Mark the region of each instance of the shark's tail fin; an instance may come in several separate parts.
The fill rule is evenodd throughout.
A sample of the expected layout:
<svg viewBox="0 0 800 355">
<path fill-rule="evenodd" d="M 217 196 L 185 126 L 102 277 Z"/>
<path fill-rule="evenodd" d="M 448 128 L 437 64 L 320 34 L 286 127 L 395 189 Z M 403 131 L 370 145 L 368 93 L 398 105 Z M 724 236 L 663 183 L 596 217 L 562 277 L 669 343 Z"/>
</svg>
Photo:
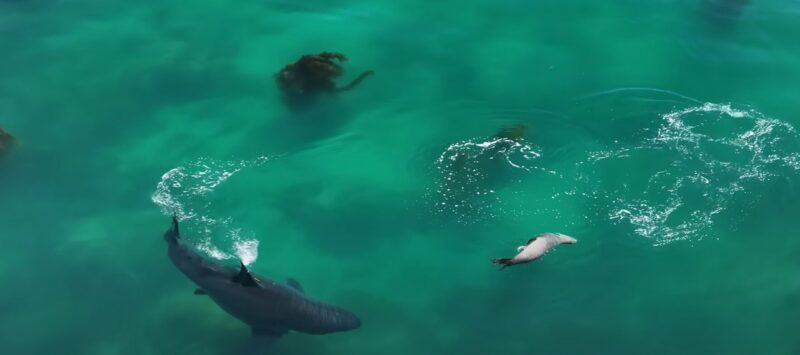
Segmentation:
<svg viewBox="0 0 800 355">
<path fill-rule="evenodd" d="M 170 244 L 176 244 L 180 238 L 178 219 L 175 213 L 172 218 L 172 221 L 170 229 L 166 231 L 164 235 L 164 239 Z"/>
<path fill-rule="evenodd" d="M 359 75 L 358 77 L 346 85 L 340 88 L 338 88 L 338 91 L 348 91 L 353 89 L 365 79 L 371 75 L 375 72 L 371 70 L 368 70 Z"/>
<path fill-rule="evenodd" d="M 509 266 L 513 265 L 512 259 L 510 258 L 495 258 L 497 259 L 492 259 L 492 264 L 502 265 L 499 270 L 502 270 Z"/>
</svg>

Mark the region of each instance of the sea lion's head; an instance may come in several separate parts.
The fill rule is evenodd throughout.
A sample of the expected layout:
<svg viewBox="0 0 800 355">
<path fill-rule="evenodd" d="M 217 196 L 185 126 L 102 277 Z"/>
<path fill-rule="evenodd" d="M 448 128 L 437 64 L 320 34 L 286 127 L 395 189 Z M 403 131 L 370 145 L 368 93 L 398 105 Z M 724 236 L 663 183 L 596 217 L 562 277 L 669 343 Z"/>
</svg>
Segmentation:
<svg viewBox="0 0 800 355">
<path fill-rule="evenodd" d="M 512 126 L 501 129 L 496 135 L 497 139 L 498 138 L 508 139 L 514 141 L 518 141 L 523 140 L 527 130 L 527 126 L 523 124 L 517 124 Z"/>
<path fill-rule="evenodd" d="M 574 238 L 566 235 L 560 234 L 555 234 L 559 240 L 561 244 L 573 244 L 577 243 L 577 240 Z"/>
</svg>

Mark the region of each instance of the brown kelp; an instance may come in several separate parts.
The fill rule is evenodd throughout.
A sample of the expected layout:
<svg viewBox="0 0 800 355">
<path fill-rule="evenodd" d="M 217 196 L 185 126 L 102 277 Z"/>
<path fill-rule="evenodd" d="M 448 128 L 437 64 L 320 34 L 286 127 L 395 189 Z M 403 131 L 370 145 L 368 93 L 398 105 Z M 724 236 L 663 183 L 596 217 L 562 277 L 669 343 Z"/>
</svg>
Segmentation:
<svg viewBox="0 0 800 355">
<path fill-rule="evenodd" d="M 352 90 L 366 78 L 374 73 L 370 70 L 366 71 L 344 86 L 337 86 L 335 80 L 343 75 L 344 69 L 340 64 L 348 59 L 343 54 L 332 52 L 324 52 L 317 54 L 305 55 L 295 62 L 288 64 L 275 75 L 276 82 L 289 106 L 305 103 L 322 95 Z"/>
</svg>

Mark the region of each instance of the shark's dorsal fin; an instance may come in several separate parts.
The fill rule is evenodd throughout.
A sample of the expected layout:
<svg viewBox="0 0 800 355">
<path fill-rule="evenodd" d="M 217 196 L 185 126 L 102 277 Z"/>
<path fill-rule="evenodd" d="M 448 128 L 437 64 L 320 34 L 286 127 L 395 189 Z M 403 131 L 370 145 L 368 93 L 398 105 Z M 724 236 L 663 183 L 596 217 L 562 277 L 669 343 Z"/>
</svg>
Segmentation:
<svg viewBox="0 0 800 355">
<path fill-rule="evenodd" d="M 301 285 L 298 281 L 292 278 L 288 278 L 286 284 L 287 282 L 287 285 L 299 292 L 302 293 L 304 293 L 303 287 Z"/>
<path fill-rule="evenodd" d="M 233 281 L 242 285 L 246 287 L 258 287 L 258 285 L 253 277 L 247 269 L 245 265 L 240 262 L 240 270 L 237 275 L 233 277 Z"/>
<path fill-rule="evenodd" d="M 180 238 L 178 217 L 175 213 L 172 218 L 171 228 L 164 234 L 164 237 L 167 242 L 171 244 L 177 243 Z"/>
</svg>

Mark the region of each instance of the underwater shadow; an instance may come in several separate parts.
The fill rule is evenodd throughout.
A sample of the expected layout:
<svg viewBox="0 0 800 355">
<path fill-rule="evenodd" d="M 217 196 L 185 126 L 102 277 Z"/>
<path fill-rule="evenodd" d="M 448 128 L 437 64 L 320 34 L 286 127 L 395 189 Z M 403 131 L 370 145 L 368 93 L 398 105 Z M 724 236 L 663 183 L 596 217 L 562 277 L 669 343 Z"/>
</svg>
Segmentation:
<svg viewBox="0 0 800 355">
<path fill-rule="evenodd" d="M 305 236 L 311 240 L 312 244 L 324 251 L 344 255 L 359 255 L 370 250 L 387 241 L 396 240 L 414 232 L 423 231 L 427 228 L 421 213 L 415 212 L 413 205 L 402 202 L 405 198 L 400 195 L 368 189 L 350 189 L 341 195 L 332 203 L 324 205 L 312 202 L 314 198 L 324 192 L 324 184 L 319 182 L 295 186 L 282 193 L 277 199 L 277 204 L 287 222 L 301 230 Z M 363 191 L 372 191 L 366 196 Z"/>
</svg>

